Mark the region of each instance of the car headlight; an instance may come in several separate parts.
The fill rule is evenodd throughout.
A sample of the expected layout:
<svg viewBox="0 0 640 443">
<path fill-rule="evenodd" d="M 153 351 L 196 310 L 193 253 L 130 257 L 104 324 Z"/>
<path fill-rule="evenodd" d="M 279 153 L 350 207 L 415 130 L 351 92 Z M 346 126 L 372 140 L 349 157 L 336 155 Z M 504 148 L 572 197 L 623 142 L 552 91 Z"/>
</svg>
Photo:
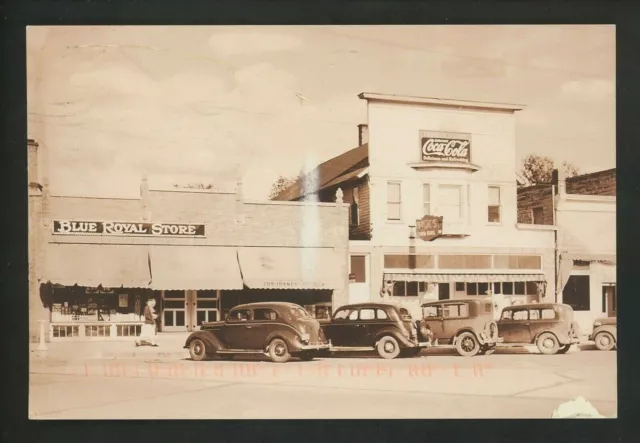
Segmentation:
<svg viewBox="0 0 640 443">
<path fill-rule="evenodd" d="M 302 341 L 309 341 L 310 337 L 308 333 L 304 333 L 300 335 Z"/>
</svg>

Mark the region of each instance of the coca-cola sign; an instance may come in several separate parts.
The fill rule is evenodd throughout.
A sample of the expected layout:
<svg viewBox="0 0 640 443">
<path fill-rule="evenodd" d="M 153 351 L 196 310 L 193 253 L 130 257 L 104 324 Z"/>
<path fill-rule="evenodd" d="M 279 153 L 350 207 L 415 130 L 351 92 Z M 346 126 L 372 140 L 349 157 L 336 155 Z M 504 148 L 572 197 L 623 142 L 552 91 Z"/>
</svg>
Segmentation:
<svg viewBox="0 0 640 443">
<path fill-rule="evenodd" d="M 443 133 L 427 131 L 421 131 L 420 135 L 421 143 L 421 157 L 422 161 L 435 162 L 457 162 L 468 163 L 470 160 L 470 134 L 452 133 Z"/>
</svg>

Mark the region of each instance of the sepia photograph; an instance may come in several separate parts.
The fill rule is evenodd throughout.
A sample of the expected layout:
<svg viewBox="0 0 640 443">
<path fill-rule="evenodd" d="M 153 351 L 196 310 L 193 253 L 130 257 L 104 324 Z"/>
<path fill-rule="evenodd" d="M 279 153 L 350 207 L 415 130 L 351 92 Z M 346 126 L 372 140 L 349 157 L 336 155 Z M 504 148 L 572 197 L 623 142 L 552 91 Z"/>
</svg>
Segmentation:
<svg viewBox="0 0 640 443">
<path fill-rule="evenodd" d="M 30 26 L 26 27 L 29 304 L 29 418 L 33 420 L 90 419 L 550 419 L 617 418 L 616 156 L 616 26 L 610 25 L 336 25 L 217 26 Z"/>
</svg>

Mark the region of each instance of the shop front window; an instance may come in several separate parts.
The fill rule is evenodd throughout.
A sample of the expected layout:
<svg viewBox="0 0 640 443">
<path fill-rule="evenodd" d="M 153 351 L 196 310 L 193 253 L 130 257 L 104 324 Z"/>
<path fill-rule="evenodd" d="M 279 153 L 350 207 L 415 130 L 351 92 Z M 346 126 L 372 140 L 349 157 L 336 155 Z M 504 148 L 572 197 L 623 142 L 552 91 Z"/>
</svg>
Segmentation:
<svg viewBox="0 0 640 443">
<path fill-rule="evenodd" d="M 427 282 L 416 282 L 398 281 L 393 282 L 393 288 L 392 295 L 398 297 L 403 297 L 418 296 L 423 294 L 427 292 Z"/>
</svg>

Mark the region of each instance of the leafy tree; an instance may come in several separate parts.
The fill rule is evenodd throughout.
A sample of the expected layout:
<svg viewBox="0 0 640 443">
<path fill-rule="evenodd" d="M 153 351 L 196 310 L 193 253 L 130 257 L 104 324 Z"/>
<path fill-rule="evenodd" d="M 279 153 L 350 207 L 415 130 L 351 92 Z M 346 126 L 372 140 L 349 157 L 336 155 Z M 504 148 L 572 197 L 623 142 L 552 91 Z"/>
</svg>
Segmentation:
<svg viewBox="0 0 640 443">
<path fill-rule="evenodd" d="M 301 174 L 295 176 L 287 177 L 280 175 L 278 177 L 274 183 L 272 183 L 271 189 L 269 193 L 269 199 L 273 200 L 283 191 L 292 185 L 301 178 Z"/>
<path fill-rule="evenodd" d="M 523 159 L 523 165 L 520 174 L 524 182 L 521 186 L 528 186 L 538 184 L 551 183 L 553 170 L 556 169 L 554 162 L 551 158 L 537 155 L 529 155 Z M 578 168 L 564 160 L 561 166 L 567 176 L 572 177 L 579 174 Z"/>
</svg>

